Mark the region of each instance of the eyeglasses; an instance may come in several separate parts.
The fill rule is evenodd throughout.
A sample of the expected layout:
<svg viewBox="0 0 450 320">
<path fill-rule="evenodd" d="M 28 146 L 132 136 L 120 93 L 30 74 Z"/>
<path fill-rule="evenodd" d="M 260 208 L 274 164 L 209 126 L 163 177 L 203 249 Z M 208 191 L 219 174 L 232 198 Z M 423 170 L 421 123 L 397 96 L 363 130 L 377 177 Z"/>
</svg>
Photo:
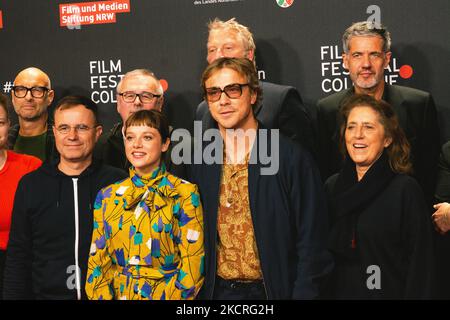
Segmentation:
<svg viewBox="0 0 450 320">
<path fill-rule="evenodd" d="M 154 98 L 158 98 L 162 96 L 161 95 L 157 95 L 150 92 L 143 92 L 139 94 L 132 92 L 124 92 L 122 93 L 118 93 L 118 95 L 122 96 L 123 100 L 128 103 L 132 103 L 135 101 L 136 97 L 140 97 L 139 98 L 142 103 L 148 103 L 152 102 Z"/>
<path fill-rule="evenodd" d="M 231 99 L 236 99 L 242 96 L 242 88 L 249 85 L 248 83 L 244 84 L 240 84 L 236 83 L 235 84 L 231 84 L 226 86 L 222 89 L 217 87 L 213 87 L 207 88 L 205 90 L 206 99 L 210 102 L 215 102 L 219 100 L 220 99 L 223 92 Z"/>
<path fill-rule="evenodd" d="M 27 94 L 30 90 L 32 97 L 37 98 L 41 98 L 51 89 L 41 86 L 37 86 L 29 88 L 24 86 L 13 86 L 12 89 L 16 98 L 24 98 Z"/>
<path fill-rule="evenodd" d="M 61 125 L 56 128 L 56 129 L 60 134 L 65 135 L 69 134 L 70 133 L 72 128 L 78 133 L 81 134 L 87 133 L 88 131 L 97 127 L 97 126 L 90 127 L 86 125 L 80 124 L 73 126 L 65 125 Z"/>
</svg>

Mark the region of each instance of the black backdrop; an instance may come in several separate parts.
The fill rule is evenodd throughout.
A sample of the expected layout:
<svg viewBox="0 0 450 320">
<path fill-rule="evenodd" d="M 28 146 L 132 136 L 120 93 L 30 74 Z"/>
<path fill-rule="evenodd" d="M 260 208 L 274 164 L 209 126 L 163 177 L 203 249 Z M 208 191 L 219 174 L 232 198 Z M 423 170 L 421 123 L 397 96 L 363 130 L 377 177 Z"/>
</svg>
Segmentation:
<svg viewBox="0 0 450 320">
<path fill-rule="evenodd" d="M 256 57 L 260 77 L 272 82 L 296 86 L 310 109 L 314 112 L 314 103 L 318 99 L 351 84 L 342 72 L 339 56 L 342 52 L 340 38 L 343 32 L 352 22 L 378 18 L 390 29 L 393 40 L 393 60 L 387 73 L 391 82 L 430 91 L 434 96 L 438 109 L 443 142 L 450 139 L 449 91 L 450 87 L 450 0 L 444 0 L 177 0 L 128 0 L 129 9 L 109 17 L 114 23 L 89 24 L 61 26 L 60 5 L 78 1 L 33 0 L 1 0 L 0 5 L 3 27 L 0 31 L 0 89 L 5 92 L 19 70 L 29 66 L 38 66 L 50 75 L 57 99 L 70 93 L 84 93 L 99 102 L 101 119 L 108 130 L 119 118 L 115 109 L 114 88 L 121 75 L 134 68 L 149 68 L 167 82 L 165 109 L 174 127 L 191 128 L 195 108 L 202 98 L 199 83 L 200 75 L 206 64 L 207 22 L 215 17 L 226 19 L 233 17 L 250 28 L 254 34 L 257 47 Z M 112 5 L 128 1 L 78 2 L 79 8 L 87 5 L 96 7 L 97 13 L 104 13 L 100 4 Z M 412 76 L 408 77 L 408 65 L 414 70 Z"/>
</svg>

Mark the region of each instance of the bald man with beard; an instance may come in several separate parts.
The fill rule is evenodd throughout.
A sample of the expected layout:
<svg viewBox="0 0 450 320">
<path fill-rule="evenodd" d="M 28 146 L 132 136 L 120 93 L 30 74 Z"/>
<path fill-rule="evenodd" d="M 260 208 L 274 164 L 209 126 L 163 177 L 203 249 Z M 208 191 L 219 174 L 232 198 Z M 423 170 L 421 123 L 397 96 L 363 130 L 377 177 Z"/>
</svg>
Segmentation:
<svg viewBox="0 0 450 320">
<path fill-rule="evenodd" d="M 54 92 L 51 88 L 51 82 L 49 76 L 41 70 L 35 67 L 30 67 L 19 72 L 14 81 L 14 85 L 11 92 L 13 106 L 18 118 L 19 123 L 11 127 L 8 138 L 9 148 L 18 153 L 33 155 L 44 161 L 57 157 L 57 152 L 55 146 L 54 137 L 48 114 L 48 109 L 54 98 Z"/>
</svg>

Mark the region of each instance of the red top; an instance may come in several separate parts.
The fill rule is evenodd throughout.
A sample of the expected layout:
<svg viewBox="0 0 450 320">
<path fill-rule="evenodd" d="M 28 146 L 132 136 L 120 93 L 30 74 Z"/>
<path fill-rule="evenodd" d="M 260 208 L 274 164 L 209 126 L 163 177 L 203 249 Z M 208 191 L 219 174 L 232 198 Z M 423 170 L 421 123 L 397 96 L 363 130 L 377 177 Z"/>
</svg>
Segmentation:
<svg viewBox="0 0 450 320">
<path fill-rule="evenodd" d="M 7 153 L 7 160 L 0 172 L 0 250 L 6 250 L 8 241 L 11 222 L 11 217 L 13 206 L 15 193 L 19 180 L 26 174 L 38 168 L 43 163 L 39 159 L 33 156 L 22 154 L 18 154 L 8 150 Z"/>
</svg>

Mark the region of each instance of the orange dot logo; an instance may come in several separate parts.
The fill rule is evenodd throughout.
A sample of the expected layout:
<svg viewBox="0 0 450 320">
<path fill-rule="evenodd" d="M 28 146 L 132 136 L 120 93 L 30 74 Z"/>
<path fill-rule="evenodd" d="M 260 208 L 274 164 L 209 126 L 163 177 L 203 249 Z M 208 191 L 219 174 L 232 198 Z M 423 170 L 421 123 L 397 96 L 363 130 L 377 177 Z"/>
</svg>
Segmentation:
<svg viewBox="0 0 450 320">
<path fill-rule="evenodd" d="M 291 6 L 293 4 L 294 0 L 276 0 L 277 4 L 282 8 L 287 8 Z"/>
<path fill-rule="evenodd" d="M 404 79 L 409 79 L 413 74 L 413 68 L 409 65 L 402 65 L 404 66 L 400 67 L 399 72 L 400 77 L 402 77 Z"/>
<path fill-rule="evenodd" d="M 164 92 L 166 92 L 168 90 L 168 86 L 169 86 L 167 81 L 165 79 L 161 79 L 159 80 Z"/>
</svg>

